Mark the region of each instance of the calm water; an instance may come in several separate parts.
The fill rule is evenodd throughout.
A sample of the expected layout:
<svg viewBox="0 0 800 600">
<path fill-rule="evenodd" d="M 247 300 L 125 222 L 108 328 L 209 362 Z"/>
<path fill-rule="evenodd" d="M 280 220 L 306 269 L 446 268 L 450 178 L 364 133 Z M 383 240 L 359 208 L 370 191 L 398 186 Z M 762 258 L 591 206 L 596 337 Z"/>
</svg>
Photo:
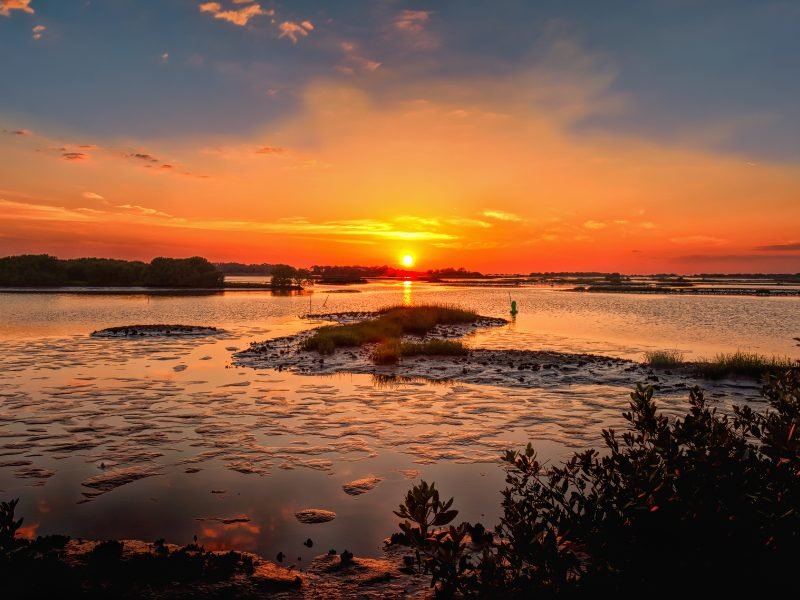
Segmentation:
<svg viewBox="0 0 800 600">
<path fill-rule="evenodd" d="M 240 292 L 203 296 L 0 294 L 0 378 L 0 488 L 3 498 L 19 497 L 27 534 L 61 533 L 92 538 L 164 538 L 175 543 L 189 542 L 194 534 L 209 547 L 251 549 L 272 557 L 281 550 L 294 559 L 344 547 L 366 556 L 379 553 L 381 540 L 397 528 L 391 511 L 414 480 L 425 477 L 453 496 L 464 518 L 494 523 L 504 476 L 495 459 L 503 449 L 533 440 L 544 456 L 556 459 L 571 449 L 596 444 L 600 426 L 618 425 L 628 390 L 602 384 L 551 389 L 504 389 L 487 386 L 412 384 L 389 388 L 377 386 L 369 376 L 315 377 L 231 367 L 231 354 L 254 341 L 287 334 L 315 325 L 300 318 L 304 313 L 375 309 L 389 304 L 450 303 L 470 307 L 486 315 L 506 316 L 510 290 L 448 287 L 403 282 L 352 287 L 360 293 L 337 293 L 319 285 L 311 295 L 277 296 L 264 292 Z M 798 357 L 795 338 L 800 335 L 800 300 L 791 298 L 691 297 L 575 294 L 551 289 L 511 289 L 522 311 L 508 327 L 479 332 L 468 341 L 476 347 L 546 349 L 596 353 L 638 359 L 647 348 L 677 348 L 694 357 L 741 349 Z M 211 325 L 226 329 L 226 335 L 202 340 L 101 340 L 87 337 L 94 329 L 136 323 L 177 323 Z M 302 526 L 293 514 L 304 507 L 336 511 L 334 522 Z M 375 489 L 357 498 L 343 493 L 342 484 L 367 475 L 383 478 Z M 316 544 L 310 551 L 301 544 L 309 536 Z"/>
</svg>

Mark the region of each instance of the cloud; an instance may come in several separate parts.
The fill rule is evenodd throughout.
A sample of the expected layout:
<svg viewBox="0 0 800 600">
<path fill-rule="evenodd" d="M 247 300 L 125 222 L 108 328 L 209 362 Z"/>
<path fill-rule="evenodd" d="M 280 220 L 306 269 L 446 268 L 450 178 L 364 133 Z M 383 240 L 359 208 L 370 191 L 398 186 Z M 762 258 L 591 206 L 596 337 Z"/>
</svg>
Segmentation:
<svg viewBox="0 0 800 600">
<path fill-rule="evenodd" d="M 438 38 L 426 28 L 433 12 L 422 10 L 402 10 L 393 20 L 393 25 L 395 29 L 403 35 L 408 43 L 413 47 L 417 49 L 429 50 L 436 48 L 439 44 Z"/>
<path fill-rule="evenodd" d="M 521 217 L 515 214 L 511 213 L 493 210 L 486 210 L 482 213 L 484 217 L 502 221 L 518 222 L 523 221 Z"/>
<path fill-rule="evenodd" d="M 413 33 L 419 33 L 425 31 L 425 26 L 430 18 L 431 12 L 422 10 L 404 10 L 394 18 L 394 25 L 396 29 Z"/>
<path fill-rule="evenodd" d="M 161 62 L 165 63 L 168 62 L 170 56 L 168 52 L 163 52 L 160 57 Z"/>
<path fill-rule="evenodd" d="M 91 216 L 82 213 L 81 209 L 71 209 L 63 207 L 5 200 L 0 198 L 0 219 L 34 221 L 72 222 L 79 221 L 89 221 L 93 220 Z"/>
<path fill-rule="evenodd" d="M 156 210 L 156 209 L 144 207 L 139 205 L 124 204 L 122 205 L 115 205 L 116 208 L 122 209 L 125 211 L 129 211 L 142 216 L 154 216 L 173 219 L 174 216 L 168 213 Z"/>
<path fill-rule="evenodd" d="M 583 223 L 583 228 L 594 230 L 599 230 L 604 229 L 608 226 L 607 223 L 591 220 L 587 221 Z"/>
<path fill-rule="evenodd" d="M 781 252 L 786 251 L 800 251 L 800 242 L 789 242 L 791 243 L 778 244 L 759 246 L 755 248 L 755 250 L 764 251 L 777 251 Z"/>
<path fill-rule="evenodd" d="M 42 38 L 43 33 L 46 29 L 46 27 L 42 25 L 36 25 L 32 30 L 33 36 L 32 36 L 34 40 L 38 40 Z"/>
<path fill-rule="evenodd" d="M 6 133 L 10 135 L 27 136 L 32 134 L 31 130 L 25 129 L 19 129 L 17 130 L 4 130 L 4 133 Z"/>
<path fill-rule="evenodd" d="M 83 152 L 67 151 L 62 151 L 61 155 L 64 160 L 71 161 L 83 161 L 88 160 L 91 158 L 89 154 Z"/>
<path fill-rule="evenodd" d="M 94 192 L 83 192 L 82 196 L 85 198 L 89 199 L 100 200 L 104 200 L 103 196 Z"/>
<path fill-rule="evenodd" d="M 478 219 L 466 218 L 454 218 L 446 220 L 448 224 L 458 227 L 470 227 L 491 228 L 492 224 Z"/>
<path fill-rule="evenodd" d="M 456 235 L 430 229 L 402 228 L 400 219 L 385 220 L 371 219 L 346 219 L 311 222 L 301 216 L 271 221 L 207 220 L 181 218 L 159 210 L 134 204 L 113 205 L 108 211 L 82 207 L 74 208 L 0 200 L 0 219 L 55 222 L 95 222 L 99 224 L 122 221 L 143 222 L 164 227 L 211 231 L 222 231 L 246 233 L 265 233 L 298 237 L 314 237 L 358 243 L 374 240 L 417 241 L 451 241 L 459 239 Z"/>
<path fill-rule="evenodd" d="M 130 153 L 125 156 L 128 158 L 144 161 L 150 163 L 158 163 L 159 161 L 157 158 L 150 154 L 146 153 Z"/>
<path fill-rule="evenodd" d="M 255 152 L 256 154 L 269 155 L 282 154 L 286 152 L 284 148 L 268 146 L 264 146 L 256 149 Z"/>
<path fill-rule="evenodd" d="M 199 5 L 200 12 L 209 13 L 213 15 L 215 19 L 223 20 L 238 26 L 246 26 L 251 19 L 259 15 L 274 16 L 274 9 L 264 10 L 260 4 L 253 4 L 237 9 L 224 10 L 222 5 L 218 2 L 206 2 Z M 234 4 L 242 4 L 243 2 L 234 1 Z"/>
<path fill-rule="evenodd" d="M 373 72 L 380 68 L 382 63 L 368 58 L 360 54 L 356 44 L 350 41 L 343 41 L 338 45 L 344 54 L 344 58 L 345 64 L 336 65 L 335 69 L 342 73 L 349 75 L 355 74 L 356 71 L 369 72 Z"/>
<path fill-rule="evenodd" d="M 685 236 L 670 238 L 669 241 L 674 244 L 683 245 L 712 245 L 716 246 L 726 244 L 727 240 L 711 236 L 703 235 L 688 235 L 690 236 Z"/>
<path fill-rule="evenodd" d="M 32 0 L 0 0 L 0 16 L 5 16 L 7 17 L 11 15 L 11 11 L 15 10 L 31 14 L 34 14 L 34 10 L 30 5 Z"/>
<path fill-rule="evenodd" d="M 299 23 L 300 24 L 290 21 L 284 21 L 279 25 L 279 29 L 281 32 L 279 38 L 288 37 L 293 43 L 297 43 L 300 37 L 304 37 L 308 36 L 308 32 L 314 29 L 313 25 L 310 21 L 306 20 Z"/>
</svg>

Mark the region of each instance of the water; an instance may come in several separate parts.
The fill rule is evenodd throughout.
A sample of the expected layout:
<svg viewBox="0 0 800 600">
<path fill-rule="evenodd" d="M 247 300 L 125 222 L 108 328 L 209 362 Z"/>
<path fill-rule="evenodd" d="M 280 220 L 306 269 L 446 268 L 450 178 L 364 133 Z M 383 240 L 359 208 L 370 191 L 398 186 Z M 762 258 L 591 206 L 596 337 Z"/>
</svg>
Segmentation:
<svg viewBox="0 0 800 600">
<path fill-rule="evenodd" d="M 398 282 L 348 287 L 317 287 L 312 294 L 278 295 L 254 291 L 195 296 L 159 295 L 0 294 L 0 374 L 0 488 L 3 499 L 19 497 L 26 535 L 57 533 L 90 538 L 136 538 L 186 543 L 195 535 L 208 547 L 254 550 L 271 557 L 281 551 L 299 564 L 331 548 L 378 555 L 382 539 L 397 529 L 392 510 L 415 479 L 435 480 L 445 494 L 454 495 L 463 519 L 496 522 L 504 476 L 496 460 L 503 449 L 534 441 L 541 454 L 554 461 L 573 449 L 597 444 L 601 426 L 620 425 L 620 410 L 626 406 L 627 387 L 600 384 L 541 389 L 507 389 L 489 386 L 414 382 L 395 387 L 382 387 L 365 375 L 317 377 L 231 366 L 234 349 L 312 326 L 299 315 L 428 302 L 459 304 L 487 315 L 506 316 L 510 292 L 522 311 L 508 327 L 481 331 L 467 341 L 475 347 L 541 349 L 594 353 L 638 359 L 646 349 L 677 348 L 695 357 L 740 349 L 797 357 L 795 337 L 800 336 L 800 300 L 791 298 L 695 297 L 576 294 L 548 288 L 475 288 Z M 227 330 L 224 335 L 201 339 L 101 340 L 87 336 L 94 329 L 136 323 L 175 323 L 211 325 Z M 304 507 L 336 511 L 337 519 L 327 524 L 302 525 L 293 516 Z M 383 478 L 376 488 L 356 498 L 345 494 L 341 485 L 367 475 Z M 676 408 L 681 399 L 664 398 L 665 408 Z M 316 544 L 309 550 L 301 543 L 310 536 Z M 132 480 L 109 481 L 120 473 Z"/>
</svg>

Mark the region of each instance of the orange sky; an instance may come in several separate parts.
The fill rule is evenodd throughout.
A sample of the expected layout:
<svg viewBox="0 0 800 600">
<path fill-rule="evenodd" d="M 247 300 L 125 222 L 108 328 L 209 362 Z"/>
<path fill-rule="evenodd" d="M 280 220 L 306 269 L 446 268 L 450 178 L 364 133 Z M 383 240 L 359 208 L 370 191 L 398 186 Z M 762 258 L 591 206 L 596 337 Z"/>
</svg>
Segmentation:
<svg viewBox="0 0 800 600">
<path fill-rule="evenodd" d="M 388 68 L 375 68 L 369 80 L 322 74 L 304 81 L 295 91 L 296 109 L 275 120 L 255 121 L 243 132 L 136 136 L 132 125 L 129 135 L 86 133 L 81 127 L 0 111 L 0 179 L 0 254 L 49 252 L 63 257 L 102 256 L 143 259 L 200 254 L 212 260 L 314 264 L 396 264 L 404 253 L 415 255 L 418 269 L 460 266 L 491 272 L 523 272 L 545 270 L 618 270 L 626 272 L 800 271 L 800 167 L 795 163 L 717 149 L 720 142 L 758 124 L 746 119 L 719 120 L 687 128 L 666 139 L 642 133 L 575 126 L 590 117 L 622 115 L 637 104 L 637 98 L 614 89 L 615 67 L 598 61 L 576 41 L 564 38 L 551 45 L 547 59 L 509 73 L 469 73 L 423 84 L 406 75 L 399 83 Z"/>
</svg>

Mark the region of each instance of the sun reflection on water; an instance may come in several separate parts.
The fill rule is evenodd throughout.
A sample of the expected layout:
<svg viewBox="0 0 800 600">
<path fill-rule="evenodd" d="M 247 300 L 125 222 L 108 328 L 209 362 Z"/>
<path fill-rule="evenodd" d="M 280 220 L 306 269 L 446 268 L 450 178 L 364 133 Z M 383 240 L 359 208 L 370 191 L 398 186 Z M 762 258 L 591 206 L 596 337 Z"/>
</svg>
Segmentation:
<svg viewBox="0 0 800 600">
<path fill-rule="evenodd" d="M 405 280 L 403 283 L 403 306 L 412 306 L 413 302 L 412 295 L 413 285 L 412 287 L 413 282 L 410 280 Z"/>
</svg>

